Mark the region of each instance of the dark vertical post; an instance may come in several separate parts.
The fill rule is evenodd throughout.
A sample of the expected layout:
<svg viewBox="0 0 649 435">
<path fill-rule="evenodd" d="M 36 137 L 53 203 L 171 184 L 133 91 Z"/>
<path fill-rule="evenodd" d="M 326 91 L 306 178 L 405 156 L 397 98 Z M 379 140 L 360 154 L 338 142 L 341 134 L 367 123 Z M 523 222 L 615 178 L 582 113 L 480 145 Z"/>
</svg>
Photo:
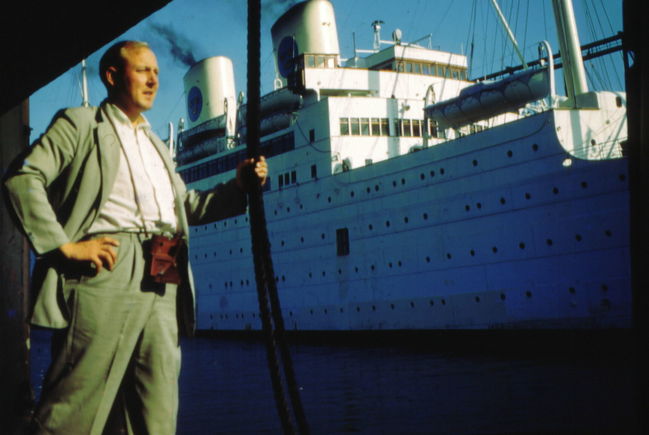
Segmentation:
<svg viewBox="0 0 649 435">
<path fill-rule="evenodd" d="M 624 38 L 623 42 L 627 99 L 628 127 L 629 138 L 627 146 L 629 161 L 630 185 L 630 199 L 631 263 L 633 298 L 633 326 L 636 340 L 637 364 L 636 400 L 638 417 L 641 421 L 641 433 L 646 433 L 649 429 L 649 375 L 646 368 L 649 363 L 649 278 L 648 272 L 649 258 L 649 79 L 649 66 L 647 62 L 646 26 L 641 18 L 645 15 L 642 3 L 629 0 L 623 0 L 623 16 Z"/>
<path fill-rule="evenodd" d="M 33 402 L 29 374 L 29 364 L 28 343 L 29 329 L 25 320 L 28 308 L 29 274 L 29 248 L 27 242 L 12 221 L 2 197 L 0 218 L 0 303 L 0 432 L 12 433 L 26 416 Z M 29 138 L 28 123 L 28 101 L 0 115 L 0 166 L 3 176 L 9 164 L 17 154 L 27 147 Z"/>
</svg>

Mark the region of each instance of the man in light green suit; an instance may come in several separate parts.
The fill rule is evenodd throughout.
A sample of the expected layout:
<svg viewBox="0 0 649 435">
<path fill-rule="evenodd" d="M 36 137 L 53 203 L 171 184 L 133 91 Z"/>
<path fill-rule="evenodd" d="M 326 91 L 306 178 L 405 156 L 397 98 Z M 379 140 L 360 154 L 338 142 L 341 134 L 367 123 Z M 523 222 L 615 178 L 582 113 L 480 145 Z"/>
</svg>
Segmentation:
<svg viewBox="0 0 649 435">
<path fill-rule="evenodd" d="M 178 378 L 180 367 L 179 330 L 191 335 L 195 323 L 193 281 L 188 262 L 188 226 L 202 224 L 246 212 L 246 186 L 251 182 L 265 182 L 268 170 L 263 158 L 241 162 L 235 179 L 204 192 L 186 190 L 162 141 L 153 133 L 142 113 L 152 107 L 158 87 L 158 68 L 156 56 L 144 42 L 124 41 L 108 49 L 100 63 L 100 73 L 109 95 L 99 108 L 73 108 L 58 113 L 45 134 L 17 161 L 5 177 L 5 192 L 20 225 L 38 256 L 32 280 L 37 293 L 31 317 L 32 324 L 57 329 L 53 339 L 53 357 L 31 431 L 41 434 L 102 434 L 111 413 L 122 413 L 129 433 L 174 434 L 178 404 Z M 150 247 L 153 236 L 174 234 L 186 242 L 177 245 L 177 271 L 180 279 L 154 279 L 150 274 Z"/>
</svg>

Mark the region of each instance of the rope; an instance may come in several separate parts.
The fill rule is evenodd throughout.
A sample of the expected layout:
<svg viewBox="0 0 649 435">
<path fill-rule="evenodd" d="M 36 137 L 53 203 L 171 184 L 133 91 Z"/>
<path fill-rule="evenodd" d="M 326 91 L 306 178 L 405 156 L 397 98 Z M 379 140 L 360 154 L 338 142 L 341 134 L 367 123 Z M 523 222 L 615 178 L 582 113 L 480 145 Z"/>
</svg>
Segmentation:
<svg viewBox="0 0 649 435">
<path fill-rule="evenodd" d="M 285 434 L 308 434 L 309 432 L 298 389 L 291 357 L 284 335 L 284 325 L 270 251 L 261 187 L 258 183 L 250 183 L 251 188 L 248 194 L 252 244 L 260 312 L 266 345 L 268 361 L 277 409 Z M 246 123 L 248 128 L 247 151 L 249 158 L 259 158 L 260 133 L 259 129 L 260 113 L 259 109 L 260 93 L 260 0 L 248 0 L 248 60 L 247 83 L 248 98 Z M 288 389 L 291 403 L 287 401 L 284 383 Z M 294 419 L 297 424 L 297 431 L 291 413 L 291 405 Z"/>
</svg>

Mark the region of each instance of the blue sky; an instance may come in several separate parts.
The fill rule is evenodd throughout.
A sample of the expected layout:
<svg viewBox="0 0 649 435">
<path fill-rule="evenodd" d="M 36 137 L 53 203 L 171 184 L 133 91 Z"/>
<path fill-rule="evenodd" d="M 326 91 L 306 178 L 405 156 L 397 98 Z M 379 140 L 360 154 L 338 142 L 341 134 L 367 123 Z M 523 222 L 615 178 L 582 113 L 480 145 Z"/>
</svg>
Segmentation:
<svg viewBox="0 0 649 435">
<path fill-rule="evenodd" d="M 394 28 L 402 29 L 404 41 L 413 41 L 430 34 L 433 48 L 465 54 L 473 41 L 473 76 L 499 70 L 518 63 L 488 0 L 332 0 L 335 9 L 341 56 L 347 58 L 353 55 L 353 32 L 358 48 L 371 49 L 373 35 L 370 23 L 377 19 L 384 21 L 382 39 L 389 39 Z M 116 39 L 134 39 L 147 41 L 156 53 L 161 71 L 161 84 L 155 107 L 146 114 L 157 134 L 164 139 L 168 136 L 167 124 L 187 117 L 182 79 L 189 66 L 180 59 L 192 56 L 196 60 L 218 55 L 230 57 L 234 62 L 237 93 L 246 89 L 246 0 L 175 0 Z M 528 59 L 536 59 L 536 42 L 547 38 L 554 51 L 558 51 L 554 29 L 550 0 L 500 0 L 499 3 Z M 60 108 L 80 105 L 80 66 L 75 66 L 55 80 L 33 94 L 30 100 L 32 142 L 44 131 L 54 113 Z M 573 0 L 582 45 L 622 31 L 621 0 Z M 271 91 L 274 69 L 270 32 L 273 23 L 295 0 L 262 0 L 262 94 Z M 609 80 L 613 90 L 623 90 L 623 75 L 621 69 L 621 53 L 613 57 L 617 64 L 598 62 L 588 66 L 587 71 L 596 84 Z M 105 91 L 97 75 L 98 60 L 108 44 L 88 57 L 90 103 L 97 106 L 105 96 Z M 174 54 L 169 39 L 183 50 Z"/>
</svg>

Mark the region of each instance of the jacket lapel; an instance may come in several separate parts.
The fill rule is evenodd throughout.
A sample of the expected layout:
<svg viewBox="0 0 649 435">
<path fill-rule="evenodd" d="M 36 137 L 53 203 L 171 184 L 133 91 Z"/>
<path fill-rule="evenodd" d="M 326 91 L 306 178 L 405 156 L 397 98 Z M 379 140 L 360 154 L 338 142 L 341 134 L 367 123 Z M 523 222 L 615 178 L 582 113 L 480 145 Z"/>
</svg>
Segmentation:
<svg viewBox="0 0 649 435">
<path fill-rule="evenodd" d="M 115 181 L 120 159 L 120 144 L 116 132 L 108 120 L 104 116 L 100 109 L 97 116 L 97 121 L 96 140 L 99 151 L 101 186 L 99 209 L 105 203 L 112 190 L 112 187 Z"/>
</svg>

